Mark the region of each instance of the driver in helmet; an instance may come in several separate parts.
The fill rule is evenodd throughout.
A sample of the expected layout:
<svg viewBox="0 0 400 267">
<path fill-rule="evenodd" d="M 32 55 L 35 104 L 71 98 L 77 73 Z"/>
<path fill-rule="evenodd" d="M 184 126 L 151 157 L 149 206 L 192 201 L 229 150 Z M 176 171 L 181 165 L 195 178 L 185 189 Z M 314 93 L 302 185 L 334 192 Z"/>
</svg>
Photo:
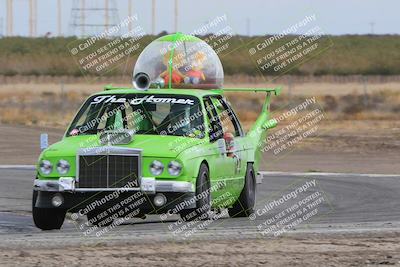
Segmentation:
<svg viewBox="0 0 400 267">
<path fill-rule="evenodd" d="M 160 125 L 161 127 L 160 132 L 164 132 L 168 135 L 185 136 L 190 134 L 190 106 L 181 104 L 173 104 L 170 109 L 170 113 L 168 115 Z"/>
</svg>

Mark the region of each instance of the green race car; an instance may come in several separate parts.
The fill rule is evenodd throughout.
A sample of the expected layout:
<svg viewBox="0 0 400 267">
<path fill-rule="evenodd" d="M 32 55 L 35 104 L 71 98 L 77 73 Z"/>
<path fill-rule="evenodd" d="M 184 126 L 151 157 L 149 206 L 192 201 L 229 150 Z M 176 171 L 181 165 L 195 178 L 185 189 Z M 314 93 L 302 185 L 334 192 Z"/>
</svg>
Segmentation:
<svg viewBox="0 0 400 267">
<path fill-rule="evenodd" d="M 133 75 L 135 88 L 114 88 L 108 85 L 105 90 L 89 97 L 82 106 L 68 128 L 62 140 L 43 150 L 37 164 L 37 176 L 34 182 L 32 208 L 35 225 L 42 230 L 58 229 L 62 226 L 67 211 L 76 216 L 85 216 L 92 225 L 108 226 L 118 217 L 135 217 L 144 218 L 146 214 L 179 214 L 186 219 L 206 218 L 211 210 L 227 209 L 231 217 L 245 217 L 252 213 L 255 203 L 256 178 L 259 170 L 260 153 L 259 144 L 265 139 L 268 129 L 276 126 L 276 121 L 269 118 L 269 104 L 271 94 L 279 94 L 280 89 L 222 89 L 223 75 L 222 66 L 216 54 L 207 44 L 195 37 L 178 33 L 161 37 L 149 45 L 138 58 Z M 245 133 L 234 111 L 223 95 L 227 91 L 244 91 L 265 93 L 266 97 L 262 112 L 250 130 Z"/>
</svg>

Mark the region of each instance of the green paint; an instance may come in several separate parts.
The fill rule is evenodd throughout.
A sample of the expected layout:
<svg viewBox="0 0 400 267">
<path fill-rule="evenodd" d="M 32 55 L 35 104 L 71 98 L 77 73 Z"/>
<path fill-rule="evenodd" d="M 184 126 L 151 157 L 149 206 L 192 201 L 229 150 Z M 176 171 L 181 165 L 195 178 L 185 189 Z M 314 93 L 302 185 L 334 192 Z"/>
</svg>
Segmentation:
<svg viewBox="0 0 400 267">
<path fill-rule="evenodd" d="M 133 140 L 130 144 L 117 146 L 142 149 L 142 168 L 144 177 L 152 177 L 149 168 L 150 163 L 156 159 L 162 161 L 166 167 L 171 160 L 178 160 L 183 166 L 183 172 L 177 177 L 170 176 L 166 169 L 155 179 L 164 179 L 191 182 L 195 184 L 201 162 L 205 162 L 209 165 L 211 186 L 222 180 L 226 184 L 225 188 L 212 192 L 213 199 L 227 192 L 237 200 L 243 187 L 246 166 L 247 162 L 253 162 L 255 171 L 258 171 L 261 153 L 258 144 L 266 137 L 269 126 L 274 126 L 269 119 L 270 114 L 269 107 L 270 97 L 274 90 L 265 88 L 266 97 L 262 112 L 248 133 L 241 137 L 235 137 L 235 145 L 238 149 L 237 153 L 241 159 L 241 167 L 239 172 L 235 172 L 235 164 L 234 159 L 221 154 L 218 148 L 217 142 L 211 142 L 208 134 L 203 138 L 176 136 L 167 136 L 135 134 Z M 38 163 L 45 159 L 50 161 L 53 165 L 53 171 L 48 175 L 42 175 L 38 168 L 38 179 L 57 179 L 61 176 L 56 171 L 55 166 L 60 159 L 65 159 L 72 165 L 68 174 L 62 176 L 74 177 L 76 168 L 76 156 L 78 149 L 96 146 L 101 146 L 98 135 L 94 134 L 70 136 L 66 133 L 62 140 L 52 145 L 41 153 Z M 130 94 L 155 95 L 160 94 L 193 96 L 199 99 L 203 114 L 207 114 L 203 100 L 205 96 L 222 96 L 223 90 L 165 89 L 151 89 L 144 91 L 128 88 L 113 88 L 108 86 L 105 91 L 94 94 L 95 96 L 108 95 L 123 95 Z M 205 133 L 209 131 L 209 119 L 204 115 Z"/>
</svg>

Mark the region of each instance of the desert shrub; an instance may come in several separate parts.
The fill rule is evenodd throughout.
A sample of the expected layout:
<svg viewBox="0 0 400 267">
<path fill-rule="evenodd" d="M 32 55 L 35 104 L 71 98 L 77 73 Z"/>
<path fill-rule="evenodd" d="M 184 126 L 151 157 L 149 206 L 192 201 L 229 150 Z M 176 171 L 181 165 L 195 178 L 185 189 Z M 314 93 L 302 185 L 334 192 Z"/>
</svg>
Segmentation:
<svg viewBox="0 0 400 267">
<path fill-rule="evenodd" d="M 336 98 L 334 96 L 328 95 L 326 96 L 324 96 L 322 102 L 324 104 L 322 104 L 324 111 L 336 111 L 338 107 L 338 103 Z"/>
</svg>

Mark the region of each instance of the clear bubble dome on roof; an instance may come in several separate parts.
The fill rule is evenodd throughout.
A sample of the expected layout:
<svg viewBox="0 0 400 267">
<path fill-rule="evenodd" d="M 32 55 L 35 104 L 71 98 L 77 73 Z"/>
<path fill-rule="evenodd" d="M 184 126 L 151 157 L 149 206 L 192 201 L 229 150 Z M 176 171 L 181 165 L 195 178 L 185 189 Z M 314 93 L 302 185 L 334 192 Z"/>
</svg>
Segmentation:
<svg viewBox="0 0 400 267">
<path fill-rule="evenodd" d="M 222 88 L 224 76 L 222 65 L 218 56 L 212 48 L 205 42 L 194 36 L 177 33 L 170 35 L 166 35 L 155 40 L 146 47 L 139 56 L 134 69 L 133 77 L 139 73 L 146 73 L 149 77 L 153 87 L 170 88 L 205 89 L 215 89 Z"/>
</svg>

